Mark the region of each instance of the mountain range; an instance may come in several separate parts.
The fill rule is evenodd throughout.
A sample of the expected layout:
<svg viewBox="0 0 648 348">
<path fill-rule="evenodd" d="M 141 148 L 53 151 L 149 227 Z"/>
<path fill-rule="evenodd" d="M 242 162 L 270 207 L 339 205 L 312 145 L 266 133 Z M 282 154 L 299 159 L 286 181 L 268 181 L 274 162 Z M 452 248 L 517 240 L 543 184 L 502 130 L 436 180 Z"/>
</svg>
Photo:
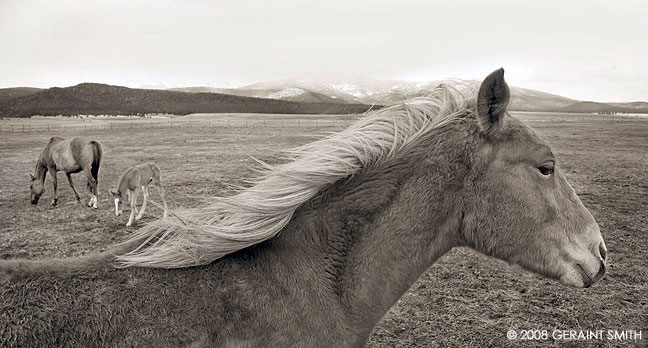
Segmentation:
<svg viewBox="0 0 648 348">
<path fill-rule="evenodd" d="M 256 83 L 239 88 L 190 87 L 161 89 L 137 89 L 93 83 L 83 83 L 72 87 L 43 89 L 24 87 L 0 89 L 0 117 L 25 117 L 33 115 L 111 114 L 132 115 L 151 113 L 187 114 L 192 113 L 267 113 L 334 114 L 363 112 L 371 107 L 376 108 L 415 96 L 424 95 L 443 83 L 461 89 L 478 89 L 480 81 L 447 80 L 424 82 L 414 82 L 387 80 L 366 80 L 330 83 L 305 80 L 282 80 Z M 509 107 L 511 111 L 534 111 L 588 113 L 648 113 L 648 102 L 616 103 L 603 103 L 576 100 L 548 93 L 511 86 L 511 103 Z"/>
<path fill-rule="evenodd" d="M 184 115 L 194 113 L 262 113 L 285 114 L 337 114 L 360 113 L 368 110 L 370 106 L 352 103 L 298 102 L 279 99 L 267 99 L 218 93 L 190 93 L 165 90 L 137 89 L 93 83 L 83 83 L 72 87 L 60 88 L 56 87 L 47 89 L 12 88 L 0 89 L 0 117 L 28 117 L 34 115 L 123 115 L 170 114 Z"/>
<path fill-rule="evenodd" d="M 470 80 L 466 81 L 454 80 L 446 80 L 423 82 L 415 82 L 388 80 L 362 80 L 351 82 L 326 83 L 317 81 L 301 80 L 282 80 L 278 81 L 261 82 L 238 88 L 189 87 L 181 88 L 173 88 L 169 90 L 188 92 L 208 92 L 305 102 L 348 103 L 354 103 L 372 105 L 386 105 L 412 97 L 424 95 L 438 86 L 444 84 L 477 90 L 481 81 Z M 509 108 L 514 111 L 533 111 L 587 113 L 648 113 L 648 102 L 612 103 L 604 103 L 578 100 L 530 89 L 515 87 L 511 87 L 511 103 Z"/>
</svg>

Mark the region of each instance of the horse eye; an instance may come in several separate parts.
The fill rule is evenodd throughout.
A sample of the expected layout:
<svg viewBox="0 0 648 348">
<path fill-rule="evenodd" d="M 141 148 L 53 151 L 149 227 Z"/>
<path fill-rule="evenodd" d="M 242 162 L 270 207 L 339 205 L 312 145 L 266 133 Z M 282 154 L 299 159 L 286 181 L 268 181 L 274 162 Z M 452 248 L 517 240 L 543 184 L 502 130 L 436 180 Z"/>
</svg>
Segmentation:
<svg viewBox="0 0 648 348">
<path fill-rule="evenodd" d="M 550 175 L 554 173 L 554 168 L 551 166 L 542 166 L 538 167 L 538 171 L 539 170 L 541 174 L 546 176 Z"/>
</svg>

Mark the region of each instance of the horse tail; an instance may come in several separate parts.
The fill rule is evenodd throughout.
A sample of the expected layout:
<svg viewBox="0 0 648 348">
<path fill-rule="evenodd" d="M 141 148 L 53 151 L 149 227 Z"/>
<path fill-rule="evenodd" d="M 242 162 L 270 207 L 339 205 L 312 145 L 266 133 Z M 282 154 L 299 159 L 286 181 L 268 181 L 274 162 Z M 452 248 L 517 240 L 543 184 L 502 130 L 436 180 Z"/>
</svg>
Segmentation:
<svg viewBox="0 0 648 348">
<path fill-rule="evenodd" d="M 98 186 L 98 174 L 103 154 L 103 150 L 102 145 L 98 142 L 92 139 L 91 144 L 93 148 L 93 159 L 91 165 L 91 172 L 92 176 L 95 180 L 95 182 Z"/>
</svg>

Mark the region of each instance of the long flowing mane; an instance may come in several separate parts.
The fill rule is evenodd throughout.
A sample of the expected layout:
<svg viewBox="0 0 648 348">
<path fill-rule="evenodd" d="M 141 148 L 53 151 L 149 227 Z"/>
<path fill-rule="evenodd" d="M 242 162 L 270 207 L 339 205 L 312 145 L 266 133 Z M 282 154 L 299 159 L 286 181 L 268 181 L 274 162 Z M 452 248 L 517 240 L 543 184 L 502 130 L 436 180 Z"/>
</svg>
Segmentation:
<svg viewBox="0 0 648 348">
<path fill-rule="evenodd" d="M 209 205 L 178 212 L 183 218 L 171 217 L 154 221 L 134 233 L 126 243 L 144 241 L 139 247 L 128 253 L 117 256 L 118 265 L 126 267 L 135 266 L 162 268 L 178 268 L 207 264 L 226 255 L 269 239 L 277 235 L 289 222 L 297 208 L 314 196 L 327 185 L 353 174 L 379 166 L 396 157 L 409 147 L 414 146 L 423 135 L 446 124 L 466 109 L 474 110 L 475 90 L 465 85 L 458 88 L 441 85 L 426 96 L 414 98 L 370 113 L 343 131 L 283 153 L 287 163 L 275 166 L 263 165 L 262 173 L 251 187 L 241 189 L 233 196 L 216 198 Z"/>
</svg>

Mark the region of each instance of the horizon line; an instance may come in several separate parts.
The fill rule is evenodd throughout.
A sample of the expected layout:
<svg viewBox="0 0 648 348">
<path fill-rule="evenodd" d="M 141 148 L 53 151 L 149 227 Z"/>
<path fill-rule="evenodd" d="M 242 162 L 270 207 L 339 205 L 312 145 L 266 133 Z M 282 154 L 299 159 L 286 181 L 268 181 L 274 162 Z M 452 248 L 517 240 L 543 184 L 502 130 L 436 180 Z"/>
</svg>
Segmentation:
<svg viewBox="0 0 648 348">
<path fill-rule="evenodd" d="M 248 83 L 249 82 L 236 86 L 221 86 L 201 85 L 189 85 L 169 87 L 165 84 L 161 82 L 157 84 L 142 84 L 138 87 L 102 82 L 85 81 L 65 86 L 36 87 L 23 85 L 21 86 L 9 86 L 11 87 L 0 86 L 0 90 L 5 89 L 26 88 L 44 90 L 55 88 L 69 88 L 84 84 L 95 84 L 136 89 L 155 90 L 175 92 L 190 93 L 191 92 L 173 91 L 169 89 L 188 88 L 201 88 L 230 89 L 234 90 L 241 89 L 254 84 L 272 82 L 295 82 L 302 81 L 326 83 L 334 83 L 332 84 L 347 83 L 352 84 L 356 81 L 376 81 L 385 82 L 390 81 L 397 82 L 420 83 L 430 83 L 451 80 L 475 82 L 479 82 L 481 80 L 475 79 L 446 78 L 435 80 L 416 80 L 365 78 L 358 78 L 345 82 L 339 81 L 333 82 L 315 78 L 284 78 L 286 79 L 264 80 Z M 573 100 L 577 102 L 592 102 L 605 104 L 612 103 L 621 103 L 625 104 L 636 103 L 648 103 L 648 99 L 644 100 L 622 101 L 603 101 L 579 99 L 552 92 L 525 87 L 518 86 L 509 84 L 510 87 L 519 88 L 552 95 Z M 154 87 L 157 85 L 163 86 L 163 88 Z M 202 92 L 205 93 L 213 93 L 211 92 Z M 296 87 L 302 89 L 301 87 Z"/>
</svg>

